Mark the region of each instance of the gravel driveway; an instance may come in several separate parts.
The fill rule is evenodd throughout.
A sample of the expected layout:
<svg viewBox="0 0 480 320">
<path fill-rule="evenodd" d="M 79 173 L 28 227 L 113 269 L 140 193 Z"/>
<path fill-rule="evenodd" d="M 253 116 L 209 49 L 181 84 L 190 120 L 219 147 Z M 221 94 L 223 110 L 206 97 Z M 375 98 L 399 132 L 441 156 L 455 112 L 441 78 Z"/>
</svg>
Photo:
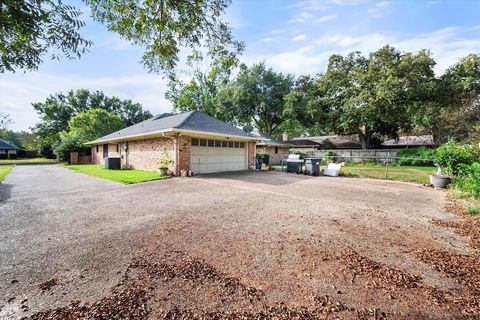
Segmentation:
<svg viewBox="0 0 480 320">
<path fill-rule="evenodd" d="M 81 305 L 88 305 L 115 294 L 121 286 L 143 287 L 135 297 L 145 302 L 144 311 L 135 310 L 130 318 L 187 317 L 214 312 L 261 312 L 279 304 L 292 315 L 300 307 L 325 312 L 318 305 L 337 306 L 343 318 L 361 318 L 362 314 L 381 317 L 380 309 L 386 314 L 449 318 L 456 315 L 433 303 L 418 304 L 419 294 L 429 299 L 431 291 L 457 289 L 458 283 L 410 255 L 411 250 L 427 248 L 465 254 L 471 251 L 467 239 L 446 228 L 431 223 L 431 219 L 454 220 L 459 219 L 442 211 L 445 193 L 413 184 L 349 178 L 306 177 L 278 172 L 216 175 L 181 179 L 177 178 L 134 185 L 123 185 L 80 174 L 55 165 L 16 166 L 0 188 L 0 318 L 19 318 L 40 311 L 68 305 L 71 301 L 80 300 Z"/>
</svg>

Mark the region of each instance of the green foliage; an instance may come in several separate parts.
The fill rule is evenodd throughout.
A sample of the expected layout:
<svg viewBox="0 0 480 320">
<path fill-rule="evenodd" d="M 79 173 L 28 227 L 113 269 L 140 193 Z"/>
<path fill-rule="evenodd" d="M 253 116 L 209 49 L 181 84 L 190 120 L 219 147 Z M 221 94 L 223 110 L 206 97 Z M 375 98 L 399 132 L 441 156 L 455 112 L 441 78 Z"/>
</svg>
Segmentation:
<svg viewBox="0 0 480 320">
<path fill-rule="evenodd" d="M 435 153 L 434 160 L 435 164 L 439 165 L 446 174 L 455 176 L 461 172 L 465 165 L 469 165 L 479 160 L 479 152 L 478 148 L 472 145 L 461 143 L 449 142 L 438 147 Z"/>
<path fill-rule="evenodd" d="M 161 169 L 168 169 L 170 164 L 173 162 L 169 157 L 166 149 L 164 149 L 162 158 L 158 161 L 159 167 Z"/>
<path fill-rule="evenodd" d="M 238 63 L 238 59 L 226 50 L 221 48 L 215 48 L 208 53 L 210 61 L 208 70 L 202 70 L 202 64 L 197 60 L 192 60 L 188 62 L 193 71 L 193 75 L 190 81 L 186 84 L 176 77 L 170 79 L 169 84 L 169 89 L 166 94 L 167 98 L 172 101 L 175 110 L 182 112 L 194 110 L 198 110 L 226 122 L 234 122 L 235 118 L 235 113 L 232 107 L 231 98 L 231 90 L 230 86 L 233 80 L 231 74 Z"/>
<path fill-rule="evenodd" d="M 364 148 L 369 148 L 373 139 L 376 135 L 389 136 L 396 136 L 400 129 L 407 131 L 411 128 L 411 116 L 418 103 L 425 99 L 423 92 L 426 84 L 429 80 L 434 78 L 433 67 L 435 63 L 428 52 L 422 51 L 416 54 L 408 53 L 403 53 L 389 46 L 386 46 L 370 54 L 368 58 L 361 56 L 358 52 L 349 54 L 345 57 L 337 55 L 331 56 L 326 74 L 321 82 L 327 92 L 328 100 L 336 114 L 334 118 L 336 132 L 343 134 L 358 134 Z"/>
<path fill-rule="evenodd" d="M 68 122 L 70 130 L 69 132 L 60 132 L 60 143 L 55 148 L 55 153 L 62 158 L 67 158 L 70 151 L 80 151 L 86 148 L 84 144 L 88 142 L 121 129 L 125 127 L 125 124 L 120 117 L 103 109 L 95 108 L 91 108 L 72 117 Z"/>
<path fill-rule="evenodd" d="M 9 165 L 4 165 L 0 166 L 0 184 L 10 172 L 12 170 L 13 166 Z"/>
<path fill-rule="evenodd" d="M 335 156 L 336 156 L 335 152 L 330 150 L 325 152 L 322 160 L 322 164 L 327 164 L 333 161 L 335 161 Z"/>
<path fill-rule="evenodd" d="M 479 215 L 480 213 L 480 207 L 478 206 L 472 205 L 468 205 L 466 208 L 466 210 L 467 214 L 472 215 Z"/>
<path fill-rule="evenodd" d="M 414 116 L 414 120 L 415 124 L 433 135 L 435 142 L 440 143 L 453 139 L 458 141 L 478 137 L 478 132 L 474 129 L 480 122 L 480 104 L 477 103 L 480 96 L 480 54 L 470 54 L 451 67 L 440 77 L 429 83 L 425 90 L 424 95 L 428 97 L 428 101 L 418 107 L 417 112 Z"/>
<path fill-rule="evenodd" d="M 4 112 L 0 112 L 0 138 L 5 139 L 7 139 L 7 134 L 8 128 L 13 122 L 11 118 L 10 119 L 10 115 Z"/>
<path fill-rule="evenodd" d="M 116 97 L 106 97 L 102 91 L 91 92 L 84 89 L 80 89 L 76 91 L 71 90 L 66 94 L 58 93 L 47 98 L 45 102 L 32 103 L 34 108 L 40 117 L 40 121 L 33 129 L 38 138 L 37 143 L 40 155 L 50 156 L 52 145 L 57 145 L 60 141 L 60 132 L 66 132 L 70 131 L 69 120 L 76 115 L 91 108 L 100 108 L 113 113 L 122 119 L 127 126 L 146 120 L 152 116 L 149 112 L 144 110 L 140 104 L 134 103 L 130 100 L 122 100 Z"/>
<path fill-rule="evenodd" d="M 180 49 L 185 48 L 192 48 L 196 55 L 196 49 L 203 47 L 211 48 L 219 45 L 231 47 L 233 54 L 243 50 L 243 44 L 233 40 L 230 27 L 220 18 L 229 4 L 230 0 L 215 0 L 193 1 L 188 0 L 162 1 L 127 1 L 105 0 L 86 0 L 92 9 L 93 18 L 106 25 L 109 30 L 117 33 L 123 38 L 137 45 L 145 47 L 145 52 L 142 58 L 143 64 L 149 72 L 165 72 L 171 74 L 179 61 Z"/>
<path fill-rule="evenodd" d="M 411 148 L 403 149 L 398 152 L 394 161 L 394 163 L 398 165 L 417 166 L 433 166 L 433 159 L 435 154 L 435 150 L 421 146 L 423 147 Z"/>
<path fill-rule="evenodd" d="M 261 164 L 265 164 L 269 165 L 270 163 L 270 155 L 268 154 L 263 154 L 257 153 L 256 156 L 257 161 Z"/>
<path fill-rule="evenodd" d="M 36 70 L 47 52 L 51 54 L 51 59 L 57 59 L 62 56 L 71 59 L 81 57 L 93 43 L 83 38 L 78 31 L 86 24 L 80 18 L 81 12 L 73 6 L 65 4 L 60 0 L 2 0 L 0 4 L 0 73 L 7 71 L 13 72 L 18 69 Z"/>
<path fill-rule="evenodd" d="M 455 181 L 455 186 L 459 188 L 463 192 L 475 198 L 480 198 L 480 162 L 476 162 L 469 165 L 463 165 L 458 176 Z"/>
<path fill-rule="evenodd" d="M 66 168 L 89 175 L 98 177 L 104 179 L 118 182 L 126 184 L 131 184 L 164 179 L 168 178 L 170 176 L 161 176 L 158 172 L 146 171 L 134 169 L 110 170 L 105 169 L 103 166 L 99 165 L 88 164 L 86 165 L 65 165 Z"/>
<path fill-rule="evenodd" d="M 245 65 L 240 65 L 240 72 L 231 87 L 230 102 L 239 122 L 251 124 L 252 121 L 259 130 L 267 134 L 272 135 L 280 133 L 280 127 L 286 119 L 283 111 L 285 106 L 284 97 L 290 92 L 293 85 L 293 76 L 275 72 L 272 68 L 267 68 L 264 63 L 254 65 L 250 68 Z"/>
</svg>

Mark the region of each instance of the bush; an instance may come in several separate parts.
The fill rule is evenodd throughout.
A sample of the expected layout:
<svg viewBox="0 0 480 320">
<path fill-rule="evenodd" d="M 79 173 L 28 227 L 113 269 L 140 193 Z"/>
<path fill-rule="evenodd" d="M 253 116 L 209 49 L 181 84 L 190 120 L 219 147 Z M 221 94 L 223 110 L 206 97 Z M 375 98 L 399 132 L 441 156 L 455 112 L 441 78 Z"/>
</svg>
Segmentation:
<svg viewBox="0 0 480 320">
<path fill-rule="evenodd" d="M 265 164 L 269 165 L 270 163 L 270 155 L 268 154 L 263 154 L 257 153 L 256 156 L 257 161 L 261 164 Z"/>
<path fill-rule="evenodd" d="M 479 152 L 478 148 L 471 145 L 459 143 L 449 142 L 437 148 L 434 158 L 435 164 L 440 165 L 446 174 L 455 176 L 461 172 L 462 168 L 471 164 L 477 161 L 479 156 Z"/>
<path fill-rule="evenodd" d="M 433 161 L 435 150 L 427 148 L 424 146 L 421 147 L 404 149 L 403 149 L 398 152 L 395 160 L 395 164 L 399 165 L 410 166 L 430 166 L 434 164 Z"/>
<path fill-rule="evenodd" d="M 328 151 L 324 153 L 324 157 L 322 161 L 322 164 L 327 164 L 333 161 L 335 161 L 335 152 L 331 151 Z"/>
<path fill-rule="evenodd" d="M 455 185 L 462 191 L 467 193 L 471 196 L 476 198 L 480 198 L 480 163 L 477 162 L 470 165 L 461 165 L 459 171 L 459 175 L 455 181 Z"/>
</svg>

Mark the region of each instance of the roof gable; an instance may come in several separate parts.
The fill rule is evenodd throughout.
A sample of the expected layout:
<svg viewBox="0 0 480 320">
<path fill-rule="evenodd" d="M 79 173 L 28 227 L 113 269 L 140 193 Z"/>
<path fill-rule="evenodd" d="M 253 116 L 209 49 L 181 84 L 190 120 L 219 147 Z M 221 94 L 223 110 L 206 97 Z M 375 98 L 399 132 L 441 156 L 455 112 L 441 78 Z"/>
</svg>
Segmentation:
<svg viewBox="0 0 480 320">
<path fill-rule="evenodd" d="M 199 111 L 194 110 L 187 112 L 173 115 L 168 113 L 156 116 L 144 121 L 102 137 L 89 143 L 98 143 L 125 138 L 136 137 L 140 138 L 146 135 L 152 134 L 156 132 L 165 132 L 179 130 L 183 130 L 203 132 L 225 135 L 238 136 L 254 138 L 254 136 L 244 131 L 224 122 L 214 118 Z"/>
<path fill-rule="evenodd" d="M 19 149 L 13 142 L 8 140 L 0 139 L 0 149 L 14 149 L 18 150 Z"/>
</svg>

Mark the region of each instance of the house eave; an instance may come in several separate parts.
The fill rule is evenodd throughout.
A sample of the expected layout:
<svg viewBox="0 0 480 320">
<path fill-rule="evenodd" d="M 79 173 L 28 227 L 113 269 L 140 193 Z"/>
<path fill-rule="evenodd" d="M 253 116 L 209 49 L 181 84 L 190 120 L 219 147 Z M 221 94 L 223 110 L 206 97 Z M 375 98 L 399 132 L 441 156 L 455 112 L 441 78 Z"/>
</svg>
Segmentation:
<svg viewBox="0 0 480 320">
<path fill-rule="evenodd" d="M 138 134 L 122 136 L 117 138 L 105 139 L 100 139 L 92 141 L 85 143 L 85 145 L 94 145 L 108 143 L 116 143 L 126 141 L 149 139 L 153 138 L 162 137 L 172 137 L 178 134 L 188 135 L 191 136 L 218 137 L 227 138 L 225 139 L 233 138 L 237 140 L 246 141 L 256 141 L 260 138 L 243 136 L 223 134 L 219 133 L 203 131 L 189 130 L 173 128 L 169 128 L 156 131 Z"/>
</svg>

